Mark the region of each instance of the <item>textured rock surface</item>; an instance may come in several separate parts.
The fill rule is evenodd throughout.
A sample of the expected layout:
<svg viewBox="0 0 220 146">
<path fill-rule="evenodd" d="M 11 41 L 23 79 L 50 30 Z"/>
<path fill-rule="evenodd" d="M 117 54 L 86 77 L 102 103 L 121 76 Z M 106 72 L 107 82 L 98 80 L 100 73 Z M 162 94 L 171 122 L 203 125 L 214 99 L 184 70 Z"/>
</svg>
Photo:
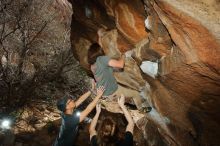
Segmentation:
<svg viewBox="0 0 220 146">
<path fill-rule="evenodd" d="M 219 105 L 220 105 L 220 45 L 219 37 L 220 27 L 220 11 L 219 7 L 220 3 L 218 0 L 203 0 L 199 1 L 181 0 L 174 1 L 170 0 L 143 1 L 133 0 L 126 1 L 122 0 L 104 0 L 94 1 L 80 0 L 82 1 L 72 0 L 73 13 L 71 39 L 73 51 L 75 55 L 83 66 L 88 70 L 88 66 L 86 58 L 89 45 L 95 42 L 99 42 L 102 46 L 106 54 L 112 57 L 118 56 L 128 50 L 134 50 L 133 59 L 127 59 L 124 71 L 115 73 L 117 81 L 127 87 L 138 91 L 144 95 L 153 108 L 151 113 L 140 116 L 136 116 L 136 124 L 142 130 L 147 141 L 148 145 L 219 145 L 220 129 L 220 119 L 219 115 L 220 111 Z M 143 73 L 139 67 L 142 61 L 159 61 L 159 75 L 154 79 Z M 149 29 L 144 28 L 144 20 L 148 18 Z M 111 103 L 108 110 L 113 111 L 116 103 Z M 150 135 L 148 133 L 155 133 Z"/>
</svg>

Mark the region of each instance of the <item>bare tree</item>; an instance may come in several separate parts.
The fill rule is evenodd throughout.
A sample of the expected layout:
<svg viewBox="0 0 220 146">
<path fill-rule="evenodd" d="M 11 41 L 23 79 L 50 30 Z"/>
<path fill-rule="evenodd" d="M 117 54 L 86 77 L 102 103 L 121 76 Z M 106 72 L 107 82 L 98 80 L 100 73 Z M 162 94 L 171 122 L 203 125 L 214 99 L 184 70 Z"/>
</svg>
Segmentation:
<svg viewBox="0 0 220 146">
<path fill-rule="evenodd" d="M 2 0 L 0 3 L 0 55 L 1 59 L 0 68 L 0 88 L 2 89 L 0 92 L 1 103 L 5 103 L 9 106 L 22 105 L 31 97 L 36 95 L 40 91 L 39 89 L 50 82 L 54 82 L 64 80 L 64 74 L 71 71 L 75 70 L 78 66 L 70 49 L 69 34 L 70 32 L 68 28 L 57 24 L 57 13 L 47 8 L 52 4 L 53 0 L 46 0 L 46 2 L 42 2 L 37 0 Z"/>
</svg>

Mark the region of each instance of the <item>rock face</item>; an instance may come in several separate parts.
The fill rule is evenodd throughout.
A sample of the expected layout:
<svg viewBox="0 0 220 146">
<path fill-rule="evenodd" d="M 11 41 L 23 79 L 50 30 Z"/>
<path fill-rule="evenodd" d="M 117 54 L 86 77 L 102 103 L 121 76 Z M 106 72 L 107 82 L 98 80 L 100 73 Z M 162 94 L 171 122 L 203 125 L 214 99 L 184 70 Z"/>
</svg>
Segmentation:
<svg viewBox="0 0 220 146">
<path fill-rule="evenodd" d="M 76 57 L 84 68 L 88 70 L 89 68 L 87 61 L 87 50 L 92 43 L 97 42 L 102 46 L 106 55 L 113 57 L 118 56 L 128 50 L 133 50 L 132 58 L 127 58 L 124 71 L 115 73 L 115 77 L 119 83 L 133 90 L 139 91 L 151 105 L 154 109 L 149 113 L 141 116 L 137 116 L 138 110 L 134 115 L 135 121 L 139 129 L 143 131 L 145 139 L 147 139 L 149 145 L 211 145 L 219 145 L 220 129 L 220 119 L 219 115 L 220 111 L 220 41 L 220 2 L 217 0 L 203 0 L 199 1 L 183 0 L 152 0 L 148 1 L 128 0 L 100 0 L 96 1 L 82 0 L 69 0 L 72 5 L 73 11 L 71 27 L 71 39 L 73 51 Z M 159 68 L 157 78 L 153 78 L 141 71 L 140 66 L 143 61 L 159 62 Z M 114 112 L 112 107 L 107 109 Z M 114 107 L 114 103 L 108 105 Z"/>
</svg>

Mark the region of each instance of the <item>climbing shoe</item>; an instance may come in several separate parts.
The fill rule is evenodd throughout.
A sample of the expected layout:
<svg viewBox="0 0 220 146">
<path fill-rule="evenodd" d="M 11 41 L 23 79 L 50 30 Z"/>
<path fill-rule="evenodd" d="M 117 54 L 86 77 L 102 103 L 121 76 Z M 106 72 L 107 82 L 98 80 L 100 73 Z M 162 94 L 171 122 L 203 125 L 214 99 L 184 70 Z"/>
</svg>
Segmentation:
<svg viewBox="0 0 220 146">
<path fill-rule="evenodd" d="M 149 113 L 152 109 L 152 107 L 144 107 L 140 110 L 145 113 Z"/>
</svg>

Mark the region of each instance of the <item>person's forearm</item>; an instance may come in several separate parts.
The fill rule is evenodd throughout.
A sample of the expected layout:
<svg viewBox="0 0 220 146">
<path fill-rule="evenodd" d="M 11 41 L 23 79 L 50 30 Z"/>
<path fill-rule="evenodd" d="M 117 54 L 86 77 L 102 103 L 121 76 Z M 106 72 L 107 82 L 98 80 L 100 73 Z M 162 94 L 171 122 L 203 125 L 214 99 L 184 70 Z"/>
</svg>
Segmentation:
<svg viewBox="0 0 220 146">
<path fill-rule="evenodd" d="M 122 104 L 121 108 L 128 122 L 128 124 L 126 128 L 126 131 L 128 131 L 132 133 L 133 134 L 134 127 L 134 123 L 132 118 L 126 107 L 123 105 Z"/>
<path fill-rule="evenodd" d="M 128 124 L 134 124 L 133 120 L 130 114 L 125 106 L 126 105 L 121 105 L 123 106 L 120 106 L 128 122 Z"/>
<path fill-rule="evenodd" d="M 91 91 L 89 91 L 87 92 L 81 96 L 79 98 L 76 102 L 76 107 L 77 107 L 82 103 L 91 95 Z"/>
<path fill-rule="evenodd" d="M 94 130 L 95 132 L 95 128 L 99 117 L 100 113 L 96 113 L 96 114 L 93 119 L 90 125 L 90 126 L 89 130 L 92 131 Z"/>
<path fill-rule="evenodd" d="M 86 109 L 89 108 L 87 109 L 91 112 L 96 105 L 101 96 L 102 95 L 97 95 L 92 102 L 88 105 Z"/>
<path fill-rule="evenodd" d="M 98 101 L 102 95 L 97 95 L 95 98 L 86 108 L 81 114 L 80 118 L 80 122 L 84 120 L 87 115 L 92 111 L 98 102 Z"/>
</svg>

